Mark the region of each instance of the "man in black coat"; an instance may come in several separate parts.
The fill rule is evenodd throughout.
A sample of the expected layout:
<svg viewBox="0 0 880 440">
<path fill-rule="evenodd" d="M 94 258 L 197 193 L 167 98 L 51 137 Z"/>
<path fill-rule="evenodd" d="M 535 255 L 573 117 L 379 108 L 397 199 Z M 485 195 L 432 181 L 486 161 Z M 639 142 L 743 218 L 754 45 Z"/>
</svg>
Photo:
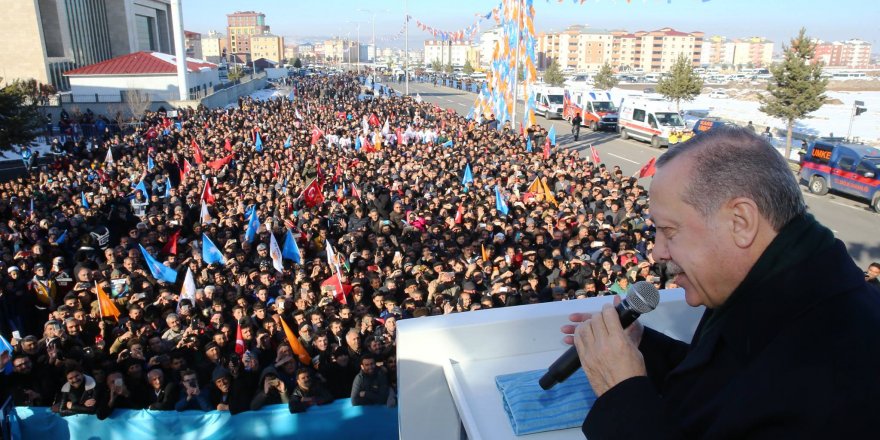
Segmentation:
<svg viewBox="0 0 880 440">
<path fill-rule="evenodd" d="M 808 215 L 800 190 L 784 159 L 765 141 L 743 128 L 719 129 L 676 147 L 659 158 L 651 190 L 651 209 L 657 232 L 653 258 L 666 262 L 668 272 L 684 290 L 688 305 L 708 307 L 689 345 L 635 324 L 624 331 L 612 306 L 606 306 L 600 315 L 575 314 L 570 318 L 581 325 L 564 327 L 578 349 L 581 364 L 598 398 L 584 421 L 583 432 L 589 439 L 768 438 L 877 438 L 873 421 L 880 409 L 880 338 L 880 297 L 870 291 L 863 274 L 834 235 Z"/>
</svg>

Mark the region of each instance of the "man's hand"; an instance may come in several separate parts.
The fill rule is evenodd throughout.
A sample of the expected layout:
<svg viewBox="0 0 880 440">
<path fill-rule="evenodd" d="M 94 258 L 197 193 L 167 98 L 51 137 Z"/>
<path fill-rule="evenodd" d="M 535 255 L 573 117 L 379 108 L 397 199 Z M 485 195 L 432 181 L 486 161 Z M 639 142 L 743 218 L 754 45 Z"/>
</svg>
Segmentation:
<svg viewBox="0 0 880 440">
<path fill-rule="evenodd" d="M 621 326 L 618 314 L 611 304 L 605 304 L 601 313 L 593 316 L 576 327 L 573 339 L 583 368 L 596 395 L 600 396 L 613 387 L 623 381 L 632 377 L 643 376 L 647 374 L 643 358 L 637 347 Z"/>
<path fill-rule="evenodd" d="M 223 403 L 219 403 L 216 408 L 217 411 L 229 411 L 229 407 L 228 405 Z"/>
<path fill-rule="evenodd" d="M 578 324 L 588 320 L 592 317 L 592 313 L 574 313 L 569 315 L 569 321 L 576 323 L 561 326 L 561 331 L 564 335 L 563 342 L 568 345 L 573 345 L 573 335 Z M 640 344 L 644 330 L 644 326 L 640 322 L 636 320 L 628 327 L 624 331 L 629 338 L 637 348 Z M 620 296 L 614 296 L 613 305 L 617 306 L 621 301 Z"/>
</svg>

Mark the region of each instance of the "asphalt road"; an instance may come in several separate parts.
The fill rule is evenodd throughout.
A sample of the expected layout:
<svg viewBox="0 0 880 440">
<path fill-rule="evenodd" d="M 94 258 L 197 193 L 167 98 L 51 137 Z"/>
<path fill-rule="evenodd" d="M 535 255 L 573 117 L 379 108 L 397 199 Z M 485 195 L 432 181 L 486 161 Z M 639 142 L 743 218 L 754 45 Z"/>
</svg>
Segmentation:
<svg viewBox="0 0 880 440">
<path fill-rule="evenodd" d="M 846 243 L 849 253 L 864 271 L 870 263 L 875 261 L 880 262 L 880 215 L 868 207 L 867 203 L 841 195 L 814 196 L 802 185 L 809 211 L 823 224 L 832 229 L 837 237 Z M 570 126 L 567 122 L 559 120 L 549 121 L 538 115 L 537 122 L 548 128 L 552 123 L 556 128 L 558 144 L 563 148 L 576 149 L 581 153 L 581 157 L 589 157 L 589 146 L 593 145 L 598 150 L 601 160 L 607 164 L 620 166 L 625 175 L 633 175 L 644 164 L 653 157 L 660 156 L 666 149 L 653 149 L 649 144 L 633 140 L 621 140 L 616 133 L 604 132 L 593 133 L 582 127 L 579 142 L 574 142 L 570 132 Z M 419 94 L 424 100 L 435 103 L 444 108 L 450 108 L 461 114 L 467 114 L 473 105 L 476 94 L 441 86 L 435 87 L 431 84 L 411 82 L 409 89 L 411 95 Z M 404 92 L 404 84 L 393 83 L 388 85 L 397 91 Z M 523 109 L 521 102 L 517 110 L 517 121 L 521 120 Z M 650 184 L 650 179 L 646 179 L 641 182 L 646 185 Z"/>
</svg>

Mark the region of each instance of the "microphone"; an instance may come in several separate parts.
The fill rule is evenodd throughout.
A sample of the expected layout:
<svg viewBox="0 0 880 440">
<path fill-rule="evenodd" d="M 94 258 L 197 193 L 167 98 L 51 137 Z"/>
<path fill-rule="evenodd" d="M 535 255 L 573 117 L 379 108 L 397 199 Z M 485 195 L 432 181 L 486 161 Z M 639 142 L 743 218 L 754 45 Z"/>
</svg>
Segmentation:
<svg viewBox="0 0 880 440">
<path fill-rule="evenodd" d="M 625 328 L 632 324 L 641 314 L 647 313 L 655 309 L 659 302 L 659 292 L 654 285 L 645 281 L 639 281 L 629 286 L 626 296 L 615 308 L 620 318 L 622 327 Z M 539 383 L 542 389 L 548 390 L 558 383 L 563 382 L 581 367 L 576 347 L 572 346 L 555 361 L 549 367 L 547 372 L 540 378 Z"/>
</svg>

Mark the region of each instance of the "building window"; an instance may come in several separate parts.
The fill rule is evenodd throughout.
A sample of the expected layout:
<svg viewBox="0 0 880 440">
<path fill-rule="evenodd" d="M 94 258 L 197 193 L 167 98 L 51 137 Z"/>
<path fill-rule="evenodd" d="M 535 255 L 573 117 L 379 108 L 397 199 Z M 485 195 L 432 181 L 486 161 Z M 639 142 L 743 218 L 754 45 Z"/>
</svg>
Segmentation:
<svg viewBox="0 0 880 440">
<path fill-rule="evenodd" d="M 135 18 L 136 30 L 138 42 L 138 50 L 143 51 L 152 51 L 156 50 L 156 40 L 154 22 L 154 18 L 140 15 L 136 15 Z"/>
</svg>

